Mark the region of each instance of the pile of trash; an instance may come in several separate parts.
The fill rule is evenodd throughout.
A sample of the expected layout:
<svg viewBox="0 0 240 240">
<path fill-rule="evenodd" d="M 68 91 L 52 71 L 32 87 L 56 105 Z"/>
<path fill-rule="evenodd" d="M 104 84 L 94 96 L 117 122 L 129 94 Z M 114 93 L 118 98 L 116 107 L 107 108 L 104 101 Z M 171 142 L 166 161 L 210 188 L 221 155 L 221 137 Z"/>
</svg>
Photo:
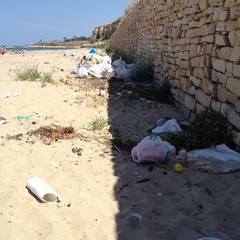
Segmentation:
<svg viewBox="0 0 240 240">
<path fill-rule="evenodd" d="M 183 167 L 190 167 L 190 169 L 207 172 L 215 174 L 232 172 L 240 170 L 240 153 L 237 152 L 227 147 L 226 144 L 222 144 L 203 149 L 198 149 L 187 152 L 184 148 L 177 154 L 175 146 L 166 141 L 164 141 L 157 135 L 159 134 L 169 132 L 175 133 L 182 132 L 182 130 L 176 119 L 164 118 L 160 118 L 157 122 L 156 127 L 152 130 L 150 134 L 139 142 L 136 146 L 132 148 L 131 152 L 132 160 L 138 163 L 146 163 L 150 162 L 157 163 L 167 163 L 175 166 L 175 170 L 178 172 L 182 171 Z M 177 169 L 180 165 L 180 170 Z"/>
<path fill-rule="evenodd" d="M 102 78 L 109 79 L 113 78 L 120 79 L 129 79 L 133 75 L 137 68 L 136 64 L 132 63 L 133 64 L 128 64 L 123 60 L 121 58 L 116 60 L 113 63 L 112 60 L 109 56 L 102 56 L 98 55 L 96 50 L 93 48 L 91 48 L 88 54 L 82 57 L 81 61 L 77 68 L 73 73 L 73 75 L 74 73 L 76 78 L 82 78 L 87 77 L 90 75 L 94 76 L 98 78 Z"/>
</svg>

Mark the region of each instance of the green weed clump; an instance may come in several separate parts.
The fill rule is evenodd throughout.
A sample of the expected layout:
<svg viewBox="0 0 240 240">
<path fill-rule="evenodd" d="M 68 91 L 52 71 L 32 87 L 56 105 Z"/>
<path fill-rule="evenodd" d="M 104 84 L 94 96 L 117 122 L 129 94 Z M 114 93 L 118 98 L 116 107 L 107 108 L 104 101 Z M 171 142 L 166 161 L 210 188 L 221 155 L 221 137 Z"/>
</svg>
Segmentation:
<svg viewBox="0 0 240 240">
<path fill-rule="evenodd" d="M 40 72 L 38 68 L 38 65 L 31 65 L 33 66 L 28 65 L 24 65 L 23 67 L 17 70 L 16 75 L 17 79 L 24 81 L 39 81 L 43 82 L 52 83 L 54 82 L 53 77 L 53 71 L 52 71 L 48 73 Z"/>
<path fill-rule="evenodd" d="M 161 137 L 175 146 L 178 151 L 182 148 L 188 150 L 201 149 L 206 148 L 220 144 L 228 144 L 232 142 L 232 136 L 229 128 L 227 119 L 219 113 L 216 112 L 210 108 L 207 109 L 198 114 L 197 115 L 190 129 L 186 131 L 181 132 L 177 133 L 164 133 Z"/>
<path fill-rule="evenodd" d="M 146 98 L 149 100 L 153 100 L 155 101 L 162 102 L 170 104 L 173 104 L 174 102 L 174 98 L 171 91 L 171 85 L 168 80 L 165 80 L 161 86 L 157 87 L 144 88 L 140 93 L 141 95 L 141 97 Z"/>
<path fill-rule="evenodd" d="M 105 118 L 99 117 L 94 119 L 93 119 L 89 125 L 90 125 L 90 127 L 93 131 L 98 130 L 102 130 L 107 124 L 107 120 L 103 119 Z"/>
</svg>

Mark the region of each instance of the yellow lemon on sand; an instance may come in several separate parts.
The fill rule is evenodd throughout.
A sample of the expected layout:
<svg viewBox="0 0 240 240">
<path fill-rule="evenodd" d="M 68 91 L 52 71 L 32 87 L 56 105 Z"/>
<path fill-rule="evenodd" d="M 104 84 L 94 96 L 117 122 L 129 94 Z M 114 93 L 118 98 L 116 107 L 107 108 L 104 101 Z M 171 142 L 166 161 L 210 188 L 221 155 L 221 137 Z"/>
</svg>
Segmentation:
<svg viewBox="0 0 240 240">
<path fill-rule="evenodd" d="M 175 171 L 180 173 L 181 171 L 182 173 L 183 167 L 181 164 L 178 163 L 176 164 L 175 165 Z"/>
</svg>

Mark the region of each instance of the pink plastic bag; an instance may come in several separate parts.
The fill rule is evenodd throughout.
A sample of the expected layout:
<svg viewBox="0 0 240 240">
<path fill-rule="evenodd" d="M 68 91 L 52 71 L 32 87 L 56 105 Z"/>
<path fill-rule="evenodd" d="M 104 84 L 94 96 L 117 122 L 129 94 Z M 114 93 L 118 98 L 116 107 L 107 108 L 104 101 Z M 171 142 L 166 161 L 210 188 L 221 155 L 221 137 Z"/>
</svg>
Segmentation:
<svg viewBox="0 0 240 240">
<path fill-rule="evenodd" d="M 165 141 L 162 141 L 159 137 L 156 139 L 152 140 L 148 137 L 146 138 L 145 138 L 134 147 L 131 152 L 132 157 L 134 162 L 141 163 L 152 162 L 159 163 L 164 162 L 167 154 L 169 152 L 175 153 L 175 147 L 173 146 L 169 143 Z"/>
</svg>

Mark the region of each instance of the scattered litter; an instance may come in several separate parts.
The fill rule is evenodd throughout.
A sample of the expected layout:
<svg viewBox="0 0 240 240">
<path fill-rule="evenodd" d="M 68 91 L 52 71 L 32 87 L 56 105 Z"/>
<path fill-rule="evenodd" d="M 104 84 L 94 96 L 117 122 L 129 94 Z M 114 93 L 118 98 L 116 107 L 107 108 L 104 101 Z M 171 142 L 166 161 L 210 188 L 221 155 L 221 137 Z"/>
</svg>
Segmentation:
<svg viewBox="0 0 240 240">
<path fill-rule="evenodd" d="M 99 93 L 98 96 L 104 96 L 106 93 L 106 91 L 101 89 L 99 89 Z"/>
<path fill-rule="evenodd" d="M 152 134 L 148 136 L 143 139 L 132 149 L 131 154 L 133 161 L 140 163 L 153 162 L 160 163 L 164 162 L 166 157 L 167 153 L 172 152 L 170 153 L 175 154 L 176 150 L 175 147 L 166 141 L 162 141 L 160 137 Z"/>
<path fill-rule="evenodd" d="M 184 149 L 180 150 L 180 151 L 176 157 L 177 162 L 181 164 L 183 166 L 188 166 L 188 157 L 187 153 L 185 149 Z"/>
<path fill-rule="evenodd" d="M 136 213 L 132 213 L 128 216 L 128 220 L 132 221 L 133 222 L 138 222 L 142 220 L 142 216 L 140 214 Z"/>
<path fill-rule="evenodd" d="M 5 118 L 1 117 L 0 118 L 0 124 L 4 124 L 8 122 L 7 121 Z"/>
<path fill-rule="evenodd" d="M 207 172 L 216 174 L 221 173 L 226 173 L 235 171 L 240 170 L 240 153 L 237 152 L 229 148 L 224 144 L 223 144 L 213 147 L 205 149 L 195 150 L 187 152 L 190 168 L 196 170 L 205 171 Z"/>
<path fill-rule="evenodd" d="M 182 130 L 180 126 L 175 119 L 163 118 L 162 118 L 157 121 L 157 125 L 152 131 L 153 133 L 158 134 L 166 132 L 181 132 Z"/>
<path fill-rule="evenodd" d="M 99 56 L 96 51 L 93 47 L 89 52 L 89 53 L 82 57 L 80 64 L 78 65 L 76 70 L 72 71 L 72 75 L 74 73 L 76 78 L 82 78 L 87 77 L 90 75 L 92 75 L 97 78 L 110 79 L 114 78 L 117 79 L 130 79 L 131 77 L 134 73 L 137 68 L 136 64 L 132 63 L 130 64 L 126 64 L 126 62 L 120 59 L 115 60 L 113 64 L 111 59 L 108 55 L 104 56 Z"/>
<path fill-rule="evenodd" d="M 176 163 L 174 167 L 176 172 L 181 173 L 183 169 L 183 168 L 182 164 L 178 163 L 177 164 Z"/>
<path fill-rule="evenodd" d="M 44 180 L 39 177 L 33 177 L 29 179 L 27 183 L 27 188 L 36 196 L 43 202 L 47 203 L 51 203 L 58 202 L 62 201 L 62 198 L 60 196 L 53 188 L 46 184 Z"/>
<path fill-rule="evenodd" d="M 231 240 L 226 234 L 220 231 L 219 231 L 214 227 L 206 227 L 208 228 L 204 228 L 200 230 L 200 231 L 206 236 L 197 240 Z"/>
<path fill-rule="evenodd" d="M 2 98 L 6 98 L 15 97 L 19 96 L 19 93 L 17 92 L 13 93 L 8 93 Z"/>
<path fill-rule="evenodd" d="M 93 48 L 91 48 L 89 52 L 90 54 L 94 54 L 98 52 Z"/>
<path fill-rule="evenodd" d="M 17 118 L 19 120 L 28 120 L 34 116 L 34 114 L 31 114 L 27 116 L 22 115 L 18 115 Z"/>
</svg>

